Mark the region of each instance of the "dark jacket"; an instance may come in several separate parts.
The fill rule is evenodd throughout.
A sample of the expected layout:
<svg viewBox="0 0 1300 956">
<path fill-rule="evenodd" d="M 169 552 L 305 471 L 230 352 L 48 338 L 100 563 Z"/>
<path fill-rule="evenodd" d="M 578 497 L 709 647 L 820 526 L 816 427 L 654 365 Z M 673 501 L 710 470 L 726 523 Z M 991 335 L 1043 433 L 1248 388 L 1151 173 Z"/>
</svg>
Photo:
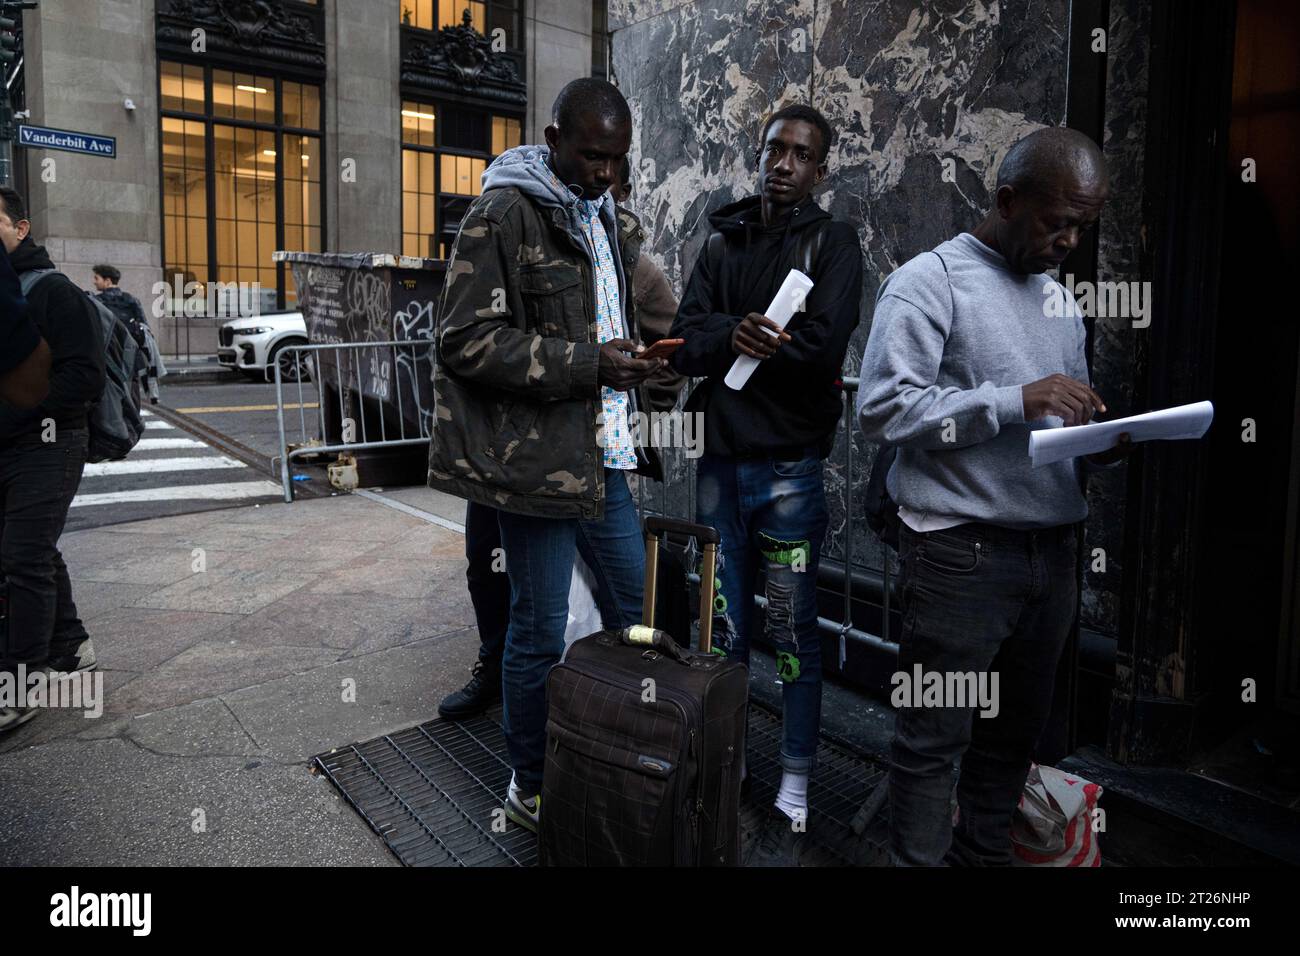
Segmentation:
<svg viewBox="0 0 1300 956">
<path fill-rule="evenodd" d="M 140 301 L 134 296 L 126 292 L 119 287 L 114 286 L 96 294 L 100 301 L 122 320 L 141 348 L 145 348 L 147 344 L 146 329 L 148 325 Z"/>
<path fill-rule="evenodd" d="M 11 265 L 5 248 L 0 244 L 0 374 L 9 372 L 23 363 L 39 345 L 40 337 L 28 314 L 27 304 L 22 294 L 19 280 Z"/>
<path fill-rule="evenodd" d="M 554 190 L 538 164 L 546 164 L 546 147 L 526 146 L 507 151 L 494 161 L 483 178 L 483 190 L 463 218 L 447 269 L 435 332 L 434 402 L 428 481 L 430 487 L 510 512 L 548 517 L 599 517 L 604 514 L 604 454 L 597 437 L 600 402 L 593 261 L 578 226 L 575 195 Z M 627 210 L 615 210 L 611 200 L 603 213 L 619 273 L 620 295 L 627 338 L 637 341 L 639 333 L 630 285 L 636 252 L 622 239 L 637 221 Z M 659 478 L 661 471 L 656 452 L 638 448 L 639 473 Z M 633 393 L 632 411 L 650 407 L 643 388 Z"/>
<path fill-rule="evenodd" d="M 24 434 L 41 432 L 45 419 L 53 419 L 58 430 L 86 428 L 87 411 L 101 396 L 105 383 L 105 349 L 100 318 L 86 293 L 61 274 L 40 279 L 27 298 L 30 315 L 40 333 L 48 343 L 52 354 L 49 392 L 45 400 L 33 410 L 21 411 L 0 401 L 0 436 L 7 439 Z M 36 245 L 29 235 L 9 257 L 18 276 L 30 270 L 55 268 L 43 247 Z"/>
<path fill-rule="evenodd" d="M 725 237 L 719 263 L 710 262 L 707 242 L 694 266 L 670 334 L 687 340 L 673 356 L 672 365 L 685 375 L 706 378 L 692 392 L 685 409 L 705 413 L 704 449 L 709 453 L 738 458 L 798 458 L 810 446 L 827 457 L 842 410 L 842 389 L 838 382 L 850 337 L 859 320 L 863 258 L 855 228 L 832 218 L 810 198 L 794 209 L 784 222 L 763 227 L 759 197 L 755 196 L 727 205 L 709 217 L 711 225 Z M 731 346 L 732 332 L 749 312 L 764 313 L 794 262 L 802 231 L 813 228 L 825 230 L 811 271 L 814 284 L 802 312 L 797 312 L 785 328 L 791 337 L 772 357 L 762 361 L 744 388 L 737 392 L 722 382 L 737 357 Z"/>
</svg>

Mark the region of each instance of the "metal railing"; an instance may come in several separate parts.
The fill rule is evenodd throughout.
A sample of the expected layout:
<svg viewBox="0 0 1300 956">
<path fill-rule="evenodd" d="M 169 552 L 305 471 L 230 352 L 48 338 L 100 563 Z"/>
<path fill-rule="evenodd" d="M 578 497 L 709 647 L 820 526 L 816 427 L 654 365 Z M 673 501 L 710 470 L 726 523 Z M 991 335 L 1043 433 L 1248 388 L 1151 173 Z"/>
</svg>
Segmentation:
<svg viewBox="0 0 1300 956">
<path fill-rule="evenodd" d="M 426 391 L 431 391 L 429 340 L 419 340 L 286 346 L 274 366 L 280 450 L 280 476 L 286 503 L 294 501 L 292 463 L 305 456 L 429 444 L 432 403 L 426 400 Z M 286 420 L 284 372 L 286 367 L 297 369 L 296 380 L 300 442 L 290 444 Z M 303 388 L 304 370 L 310 371 L 319 396 L 315 407 L 319 438 L 309 438 L 307 408 Z"/>
<path fill-rule="evenodd" d="M 843 479 L 840 483 L 842 513 L 844 522 L 841 593 L 843 600 L 842 619 L 837 621 L 818 615 L 819 631 L 837 638 L 839 666 L 842 670 L 846 659 L 848 644 L 853 641 L 891 655 L 897 655 L 898 645 L 891 637 L 890 622 L 894 555 L 888 547 L 882 547 L 883 558 L 880 576 L 881 634 L 873 634 L 855 626 L 853 622 L 853 587 L 860 570 L 874 575 L 874 569 L 860 568 L 855 553 L 853 535 L 854 489 L 862 486 L 854 481 L 853 469 L 855 461 L 853 436 L 857 427 L 854 412 L 855 398 L 860 379 L 846 376 L 843 381 Z M 685 498 L 689 513 L 687 520 L 694 520 L 694 475 L 692 470 L 685 477 L 685 495 L 672 496 L 669 492 L 672 481 L 664 481 L 660 490 L 660 514 L 666 514 L 668 500 L 673 497 Z M 645 481 L 638 488 L 639 504 L 643 515 L 656 513 L 647 509 Z M 755 604 L 763 610 L 767 600 L 761 595 L 755 595 Z M 699 576 L 693 572 L 687 575 L 692 583 L 698 584 Z M 823 549 L 823 563 L 827 560 Z"/>
</svg>

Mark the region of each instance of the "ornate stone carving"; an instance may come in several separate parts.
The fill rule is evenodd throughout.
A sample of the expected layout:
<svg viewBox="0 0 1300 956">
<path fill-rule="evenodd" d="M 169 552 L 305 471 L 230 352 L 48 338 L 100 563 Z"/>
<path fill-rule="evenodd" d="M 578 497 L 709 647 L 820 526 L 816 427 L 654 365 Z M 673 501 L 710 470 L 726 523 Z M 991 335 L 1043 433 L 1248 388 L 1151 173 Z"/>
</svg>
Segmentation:
<svg viewBox="0 0 1300 956">
<path fill-rule="evenodd" d="M 467 93 L 520 104 L 526 103 L 526 85 L 519 75 L 514 61 L 510 56 L 493 50 L 491 40 L 473 28 L 470 11 L 465 9 L 461 25 L 444 27 L 430 40 L 412 38 L 408 40 L 402 65 L 402 81 L 415 85 L 455 93 Z"/>
<path fill-rule="evenodd" d="M 325 49 L 320 27 L 310 16 L 292 12 L 282 0 L 159 0 L 157 11 L 157 36 L 160 46 L 190 47 L 195 27 L 207 31 L 206 44 L 208 51 L 238 55 L 254 55 L 261 59 L 313 67 L 323 71 L 325 66 Z"/>
</svg>

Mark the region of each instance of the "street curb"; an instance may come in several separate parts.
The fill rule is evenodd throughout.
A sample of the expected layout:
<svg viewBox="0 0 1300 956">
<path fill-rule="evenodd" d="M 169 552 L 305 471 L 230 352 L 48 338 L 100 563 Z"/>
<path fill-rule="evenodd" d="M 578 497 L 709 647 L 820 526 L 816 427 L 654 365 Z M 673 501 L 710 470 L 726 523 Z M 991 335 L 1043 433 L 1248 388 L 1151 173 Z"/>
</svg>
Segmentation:
<svg viewBox="0 0 1300 956">
<path fill-rule="evenodd" d="M 246 379 L 239 371 L 217 367 L 215 368 L 182 368 L 167 372 L 159 381 L 161 386 L 174 385 L 220 384 L 228 382 L 235 383 L 244 381 Z"/>
</svg>

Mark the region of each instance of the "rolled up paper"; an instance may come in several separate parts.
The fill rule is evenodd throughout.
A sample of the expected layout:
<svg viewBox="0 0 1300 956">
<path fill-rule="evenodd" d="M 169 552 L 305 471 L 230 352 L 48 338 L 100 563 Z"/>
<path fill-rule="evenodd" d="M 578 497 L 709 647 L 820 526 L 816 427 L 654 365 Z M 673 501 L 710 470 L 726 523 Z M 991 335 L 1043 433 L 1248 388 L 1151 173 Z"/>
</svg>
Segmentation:
<svg viewBox="0 0 1300 956">
<path fill-rule="evenodd" d="M 807 296 L 813 287 L 813 280 L 799 270 L 791 269 L 785 278 L 770 305 L 764 314 L 781 328 L 785 327 L 796 311 L 802 311 Z M 734 390 L 742 389 L 761 361 L 747 355 L 739 355 L 724 380 L 726 385 Z M 766 328 L 768 335 L 777 335 Z"/>
</svg>

